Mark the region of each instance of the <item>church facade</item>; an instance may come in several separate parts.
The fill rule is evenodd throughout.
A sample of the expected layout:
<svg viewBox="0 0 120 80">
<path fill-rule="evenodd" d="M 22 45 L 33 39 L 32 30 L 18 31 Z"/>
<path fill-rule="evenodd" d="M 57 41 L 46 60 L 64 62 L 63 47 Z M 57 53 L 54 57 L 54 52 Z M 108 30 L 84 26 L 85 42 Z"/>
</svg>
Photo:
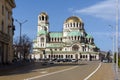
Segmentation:
<svg viewBox="0 0 120 80">
<path fill-rule="evenodd" d="M 49 29 L 49 17 L 47 13 L 43 12 L 41 12 L 38 16 L 38 21 L 37 32 L 37 36 L 35 40 L 33 40 L 33 53 L 32 57 L 39 59 L 56 59 L 72 59 L 89 60 L 98 60 L 99 58 L 99 47 L 98 49 L 94 42 L 94 38 L 89 34 L 87 34 L 84 28 L 84 24 L 81 18 L 80 18 L 76 16 L 71 16 L 67 18 L 64 22 L 63 27 L 63 31 L 61 32 L 50 32 Z"/>
</svg>

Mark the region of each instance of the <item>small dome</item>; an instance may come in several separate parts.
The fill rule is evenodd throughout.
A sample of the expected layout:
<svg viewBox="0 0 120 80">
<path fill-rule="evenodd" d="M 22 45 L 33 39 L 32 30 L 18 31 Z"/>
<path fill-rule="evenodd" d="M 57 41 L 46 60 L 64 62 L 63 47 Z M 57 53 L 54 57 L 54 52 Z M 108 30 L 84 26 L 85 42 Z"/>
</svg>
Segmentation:
<svg viewBox="0 0 120 80">
<path fill-rule="evenodd" d="M 65 22 L 66 23 L 78 22 L 82 23 L 82 21 L 79 17 L 75 16 L 70 16 L 72 17 L 67 18 Z"/>
<path fill-rule="evenodd" d="M 43 16 L 48 16 L 46 12 L 41 12 L 40 15 Z"/>
</svg>

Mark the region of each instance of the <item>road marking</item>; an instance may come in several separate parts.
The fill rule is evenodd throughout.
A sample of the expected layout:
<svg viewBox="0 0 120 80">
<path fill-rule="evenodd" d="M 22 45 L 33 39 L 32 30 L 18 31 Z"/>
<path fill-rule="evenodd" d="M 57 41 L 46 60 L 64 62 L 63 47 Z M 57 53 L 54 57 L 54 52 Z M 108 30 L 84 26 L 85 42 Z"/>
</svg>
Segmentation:
<svg viewBox="0 0 120 80">
<path fill-rule="evenodd" d="M 25 79 L 23 80 L 32 80 L 38 78 L 39 78 L 50 75 L 62 72 L 66 71 L 71 70 L 78 67 L 79 66 L 76 66 L 66 69 L 54 72 L 43 75 L 33 77 Z"/>
<path fill-rule="evenodd" d="M 34 70 L 31 71 L 35 72 L 40 71 L 44 71 L 46 69 L 38 69 Z"/>
<path fill-rule="evenodd" d="M 97 72 L 97 71 L 101 66 L 101 62 L 100 62 L 97 68 L 88 76 L 83 80 L 88 80 L 93 74 Z"/>
<path fill-rule="evenodd" d="M 44 73 L 42 74 L 47 73 L 49 73 L 47 71 L 43 71 L 39 73 Z"/>
</svg>

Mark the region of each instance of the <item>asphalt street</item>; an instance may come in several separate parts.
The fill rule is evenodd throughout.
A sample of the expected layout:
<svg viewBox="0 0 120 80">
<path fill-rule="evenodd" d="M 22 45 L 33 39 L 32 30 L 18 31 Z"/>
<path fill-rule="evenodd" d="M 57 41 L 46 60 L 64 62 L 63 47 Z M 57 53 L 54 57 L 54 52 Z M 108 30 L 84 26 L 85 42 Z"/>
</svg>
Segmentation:
<svg viewBox="0 0 120 80">
<path fill-rule="evenodd" d="M 33 77 L 25 79 L 28 80 L 83 80 L 97 68 L 99 64 L 99 62 L 93 61 L 91 62 L 84 62 L 84 64 L 80 64 L 75 66 L 73 66 L 69 68 L 59 71 L 48 73 L 47 72 L 46 70 L 46 74 Z"/>
<path fill-rule="evenodd" d="M 3 69 L 0 73 L 0 80 L 115 80 L 115 76 L 113 67 L 113 63 L 100 63 L 100 61 L 81 61 L 78 63 L 58 63 L 57 65 L 57 63 L 50 65 L 41 65 L 41 63 L 36 63 L 20 67 L 16 67 L 16 68 L 5 71 Z M 88 77 L 88 76 L 92 74 L 91 73 L 95 72 L 93 71 L 96 71 L 92 76 Z M 100 64 L 101 64 L 100 68 L 97 70 L 97 69 Z"/>
</svg>

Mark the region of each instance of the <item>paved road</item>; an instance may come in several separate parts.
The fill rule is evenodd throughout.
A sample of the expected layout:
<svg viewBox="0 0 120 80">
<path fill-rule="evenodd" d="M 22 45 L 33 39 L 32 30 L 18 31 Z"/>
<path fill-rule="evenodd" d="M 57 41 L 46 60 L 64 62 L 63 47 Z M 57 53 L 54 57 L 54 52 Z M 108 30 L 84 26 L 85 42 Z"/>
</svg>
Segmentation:
<svg viewBox="0 0 120 80">
<path fill-rule="evenodd" d="M 64 70 L 58 71 L 51 73 L 47 73 L 43 75 L 41 75 L 27 79 L 30 80 L 83 80 L 97 68 L 99 64 L 99 62 L 93 61 L 91 62 L 84 62 L 84 64 L 80 64 L 80 65 L 73 66 Z M 47 70 L 46 72 L 48 72 Z"/>
<path fill-rule="evenodd" d="M 51 66 L 47 65 L 49 66 L 41 66 L 41 64 L 39 63 L 34 64 L 27 66 L 22 67 L 13 69 L 14 70 L 10 70 L 6 72 L 0 72 L 0 80 L 22 80 L 33 77 L 39 76 L 43 76 L 43 77 L 37 78 L 33 80 L 82 80 L 86 77 L 98 66 L 99 62 L 95 62 L 93 61 L 91 62 L 81 62 L 78 64 L 55 64 Z M 63 71 L 64 69 L 65 70 L 66 70 L 68 71 Z M 70 70 L 69 70 L 66 69 L 72 69 Z M 51 73 L 53 74 L 48 74 Z M 46 76 L 43 75 L 48 75 Z"/>
</svg>

